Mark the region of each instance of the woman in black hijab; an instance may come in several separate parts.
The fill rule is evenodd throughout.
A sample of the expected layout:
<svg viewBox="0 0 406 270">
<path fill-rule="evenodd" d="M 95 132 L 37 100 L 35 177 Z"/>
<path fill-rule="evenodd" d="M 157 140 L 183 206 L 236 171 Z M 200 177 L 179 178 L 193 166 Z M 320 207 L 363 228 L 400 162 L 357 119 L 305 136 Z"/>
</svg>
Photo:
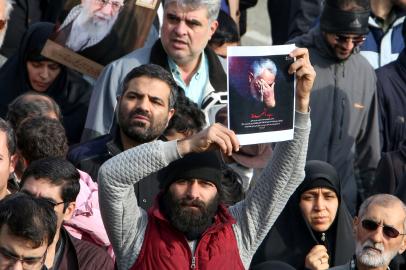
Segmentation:
<svg viewBox="0 0 406 270">
<path fill-rule="evenodd" d="M 60 106 L 63 118 L 63 122 L 67 135 L 70 144 L 79 142 L 84 125 L 91 93 L 91 86 L 80 75 L 57 63 L 42 56 L 40 53 L 48 38 L 52 34 L 54 27 L 53 23 L 34 23 L 25 33 L 17 53 L 10 58 L 0 69 L 0 117 L 5 117 L 7 112 L 8 105 L 18 96 L 29 91 L 34 91 L 43 93 L 53 98 Z"/>
<path fill-rule="evenodd" d="M 354 242 L 352 228 L 352 218 L 342 198 L 340 183 L 336 170 L 328 163 L 314 160 L 306 163 L 305 171 L 306 175 L 304 181 L 293 194 L 279 217 L 256 253 L 251 264 L 252 267 L 266 261 L 276 260 L 285 262 L 297 269 L 326 269 L 330 267 L 347 263 L 354 254 Z"/>
</svg>

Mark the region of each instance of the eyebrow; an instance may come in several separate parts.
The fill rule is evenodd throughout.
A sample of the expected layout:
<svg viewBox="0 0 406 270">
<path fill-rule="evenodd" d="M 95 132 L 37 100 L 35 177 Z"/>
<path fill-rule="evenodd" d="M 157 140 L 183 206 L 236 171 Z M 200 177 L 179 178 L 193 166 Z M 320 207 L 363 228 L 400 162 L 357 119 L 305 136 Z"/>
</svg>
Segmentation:
<svg viewBox="0 0 406 270">
<path fill-rule="evenodd" d="M 5 254 L 11 257 L 16 258 L 17 258 L 25 260 L 37 260 L 42 259 L 43 256 L 35 257 L 30 256 L 28 257 L 20 256 L 16 254 L 12 251 L 11 251 L 4 247 L 0 247 L 1 251 L 2 249 L 4 253 L 7 253 Z"/>
</svg>

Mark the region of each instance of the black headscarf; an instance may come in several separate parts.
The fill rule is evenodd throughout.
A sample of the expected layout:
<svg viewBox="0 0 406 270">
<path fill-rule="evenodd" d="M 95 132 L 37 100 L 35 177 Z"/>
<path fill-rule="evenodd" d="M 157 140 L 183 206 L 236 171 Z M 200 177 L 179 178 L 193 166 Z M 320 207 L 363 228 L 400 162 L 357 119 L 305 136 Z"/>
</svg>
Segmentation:
<svg viewBox="0 0 406 270">
<path fill-rule="evenodd" d="M 54 24 L 42 22 L 33 24 L 25 33 L 17 53 L 8 59 L 8 61 L 0 68 L 0 117 L 5 117 L 8 104 L 18 96 L 32 90 L 29 81 L 26 65 L 28 57 L 32 58 L 33 54 L 37 56 L 44 46 L 46 41 L 53 31 Z M 63 123 L 66 130 L 68 139 L 71 144 L 79 141 L 84 125 L 91 93 L 91 86 L 78 74 L 61 65 L 61 72 L 45 93 L 54 99 L 60 107 L 63 117 Z"/>
<path fill-rule="evenodd" d="M 306 256 L 315 245 L 322 244 L 326 246 L 330 258 L 329 261 L 330 267 L 345 264 L 350 260 L 354 253 L 354 242 L 352 228 L 352 218 L 348 210 L 342 197 L 340 183 L 337 173 L 331 165 L 322 161 L 308 161 L 305 168 L 306 176 L 303 182 L 291 197 L 281 214 L 254 256 L 251 267 L 265 261 L 276 260 L 282 261 L 287 263 L 298 269 L 305 269 L 305 260 Z M 321 234 L 312 230 L 310 224 L 304 219 L 299 205 L 301 193 L 316 187 L 325 187 L 335 191 L 339 200 L 339 205 L 335 221 L 325 233 L 326 239 L 324 242 L 321 238 Z"/>
</svg>

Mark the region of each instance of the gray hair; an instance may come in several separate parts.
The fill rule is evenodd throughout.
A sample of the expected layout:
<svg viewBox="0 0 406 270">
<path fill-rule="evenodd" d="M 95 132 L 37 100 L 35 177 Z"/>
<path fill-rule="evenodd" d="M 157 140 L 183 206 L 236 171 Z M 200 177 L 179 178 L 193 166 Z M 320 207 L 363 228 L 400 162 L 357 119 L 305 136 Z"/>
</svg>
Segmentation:
<svg viewBox="0 0 406 270">
<path fill-rule="evenodd" d="M 393 195 L 389 194 L 377 194 L 367 198 L 361 205 L 359 210 L 358 217 L 361 218 L 365 215 L 365 213 L 370 205 L 375 204 L 373 205 L 378 205 L 383 207 L 388 208 L 396 204 L 399 204 L 402 208 L 405 216 L 404 225 L 404 229 L 406 232 L 406 205 L 397 197 Z"/>
<path fill-rule="evenodd" d="M 270 71 L 270 73 L 274 74 L 276 77 L 277 73 L 277 68 L 275 64 L 272 60 L 266 58 L 264 59 L 256 60 L 251 64 L 250 69 L 254 76 L 255 77 L 256 77 L 262 74 L 263 70 L 266 69 Z"/>
<path fill-rule="evenodd" d="M 192 10 L 200 8 L 206 8 L 208 12 L 208 17 L 209 21 L 213 21 L 217 19 L 220 9 L 221 1 L 219 0 L 165 0 L 164 7 L 164 8 L 171 3 L 177 3 L 178 6 L 184 7 L 188 9 L 192 9 Z"/>
<path fill-rule="evenodd" d="M 15 3 L 11 0 L 3 0 L 5 4 L 5 19 L 8 20 L 11 12 L 13 8 L 13 6 L 11 6 Z"/>
</svg>

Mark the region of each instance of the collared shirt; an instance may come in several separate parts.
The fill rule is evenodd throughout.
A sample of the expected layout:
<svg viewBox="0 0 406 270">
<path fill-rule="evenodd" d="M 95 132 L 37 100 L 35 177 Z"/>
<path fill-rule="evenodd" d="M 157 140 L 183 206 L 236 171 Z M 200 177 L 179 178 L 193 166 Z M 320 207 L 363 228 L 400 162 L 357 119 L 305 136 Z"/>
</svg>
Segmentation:
<svg viewBox="0 0 406 270">
<path fill-rule="evenodd" d="M 198 104 L 199 108 L 201 105 L 201 103 L 204 97 L 204 91 L 208 82 L 209 76 L 209 69 L 208 64 L 207 57 L 203 51 L 202 55 L 198 70 L 192 77 L 188 85 L 183 81 L 181 74 L 177 65 L 169 56 L 168 59 L 168 63 L 172 74 L 177 84 L 184 89 L 186 96 L 194 102 Z"/>
</svg>

